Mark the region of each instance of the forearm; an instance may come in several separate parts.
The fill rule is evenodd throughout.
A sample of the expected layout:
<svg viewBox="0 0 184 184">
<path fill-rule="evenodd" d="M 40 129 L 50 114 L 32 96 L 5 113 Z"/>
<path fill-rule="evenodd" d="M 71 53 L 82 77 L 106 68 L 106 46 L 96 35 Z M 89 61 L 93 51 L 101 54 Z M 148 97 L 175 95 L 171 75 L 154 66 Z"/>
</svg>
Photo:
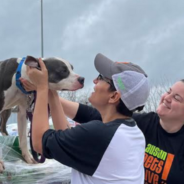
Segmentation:
<svg viewBox="0 0 184 184">
<path fill-rule="evenodd" d="M 59 97 L 56 91 L 49 91 L 49 105 L 52 118 L 53 122 L 53 123 L 55 130 L 64 130 L 68 128 L 69 128 L 69 122 L 67 120 L 65 115 L 61 104 L 60 101 Z"/>
<path fill-rule="evenodd" d="M 48 114 L 48 89 L 46 88 L 42 89 L 38 89 L 37 92 L 37 97 L 34 111 L 33 115 L 32 130 L 32 134 L 33 146 L 34 150 L 38 152 L 38 153 L 42 153 L 42 138 L 44 133 L 49 129 Z"/>
<path fill-rule="evenodd" d="M 77 113 L 79 107 L 79 103 L 70 101 L 62 98 L 60 98 L 60 101 L 62 105 L 64 112 L 66 116 L 72 119 L 74 119 Z"/>
</svg>

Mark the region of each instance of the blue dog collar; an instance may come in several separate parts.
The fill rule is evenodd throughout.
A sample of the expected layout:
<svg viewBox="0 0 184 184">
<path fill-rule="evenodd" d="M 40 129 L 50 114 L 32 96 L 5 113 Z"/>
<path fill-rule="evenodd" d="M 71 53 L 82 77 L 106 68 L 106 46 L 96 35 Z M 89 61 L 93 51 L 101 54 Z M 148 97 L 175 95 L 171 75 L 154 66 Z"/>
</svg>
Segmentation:
<svg viewBox="0 0 184 184">
<path fill-rule="evenodd" d="M 25 94 L 30 94 L 33 92 L 27 92 L 23 87 L 19 79 L 20 79 L 21 75 L 21 69 L 24 62 L 26 58 L 27 57 L 23 57 L 19 64 L 17 69 L 16 72 L 16 86 Z"/>
</svg>

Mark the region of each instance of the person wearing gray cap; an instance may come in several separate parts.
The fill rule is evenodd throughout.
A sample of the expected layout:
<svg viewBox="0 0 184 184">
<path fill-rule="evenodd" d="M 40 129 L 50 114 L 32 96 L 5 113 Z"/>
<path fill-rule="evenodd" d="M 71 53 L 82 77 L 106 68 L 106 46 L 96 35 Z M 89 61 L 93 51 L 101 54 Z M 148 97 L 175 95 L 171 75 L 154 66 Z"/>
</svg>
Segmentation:
<svg viewBox="0 0 184 184">
<path fill-rule="evenodd" d="M 94 91 L 89 98 L 89 101 L 93 107 L 73 102 L 60 98 L 56 91 L 49 91 L 49 103 L 54 125 L 58 130 L 48 129 L 45 122 L 39 122 L 38 119 L 46 118 L 47 108 L 41 99 L 37 98 L 33 119 L 33 143 L 35 151 L 43 154 L 46 158 L 55 159 L 61 163 L 66 165 L 72 168 L 71 183 L 82 184 L 144 184 L 144 168 L 143 164 L 144 160 L 145 143 L 145 139 L 141 130 L 137 127 L 136 123 L 131 117 L 134 111 L 142 109 L 145 104 L 149 94 L 149 86 L 146 73 L 138 66 L 132 63 L 114 62 L 102 54 L 97 54 L 94 63 L 96 68 L 99 73 L 98 77 L 94 79 Z M 41 71 L 33 70 L 29 75 L 34 85 L 39 86 L 38 79 L 42 78 L 41 82 L 43 86 L 47 86 L 47 79 L 43 62 L 41 65 Z M 67 122 L 65 114 L 81 124 L 73 128 L 67 128 Z M 43 89 L 37 88 L 37 93 L 40 89 L 44 97 L 48 99 L 47 95 L 48 86 Z M 46 127 L 43 131 L 35 127 L 40 123 Z M 45 108 L 45 114 L 40 112 L 38 107 Z"/>
</svg>

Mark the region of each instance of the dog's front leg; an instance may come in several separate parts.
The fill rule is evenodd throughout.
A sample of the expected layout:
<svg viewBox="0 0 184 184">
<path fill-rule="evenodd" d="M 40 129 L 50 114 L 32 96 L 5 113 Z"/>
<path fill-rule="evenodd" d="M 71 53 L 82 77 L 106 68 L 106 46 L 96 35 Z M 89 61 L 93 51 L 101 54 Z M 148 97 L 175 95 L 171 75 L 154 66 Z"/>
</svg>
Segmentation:
<svg viewBox="0 0 184 184">
<path fill-rule="evenodd" d="M 4 169 L 5 169 L 3 161 L 0 160 L 0 173 L 3 173 Z"/>
<path fill-rule="evenodd" d="M 26 110 L 26 104 L 21 104 L 19 105 L 18 120 L 18 126 L 19 142 L 20 148 L 22 152 L 22 155 L 26 162 L 30 164 L 36 163 L 29 151 L 28 149 L 27 142 L 27 127 Z"/>
</svg>

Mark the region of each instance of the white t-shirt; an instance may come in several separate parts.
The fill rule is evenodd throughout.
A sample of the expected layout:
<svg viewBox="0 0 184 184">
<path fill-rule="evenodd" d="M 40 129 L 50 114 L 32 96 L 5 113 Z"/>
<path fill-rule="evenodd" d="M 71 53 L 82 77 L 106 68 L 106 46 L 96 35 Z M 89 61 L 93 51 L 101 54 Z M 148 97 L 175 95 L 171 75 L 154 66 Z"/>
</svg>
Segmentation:
<svg viewBox="0 0 184 184">
<path fill-rule="evenodd" d="M 63 131 L 48 130 L 43 137 L 43 153 L 46 158 L 53 158 L 65 165 L 73 168 L 72 170 L 71 183 L 74 184 L 144 184 L 144 168 L 143 164 L 144 160 L 145 144 L 145 139 L 141 131 L 137 126 L 135 121 L 131 118 L 126 120 L 122 119 L 118 119 L 104 124 L 101 120 L 95 120 L 85 123 L 81 122 L 82 124 L 70 129 Z M 76 118 L 77 122 L 81 121 Z"/>
</svg>

